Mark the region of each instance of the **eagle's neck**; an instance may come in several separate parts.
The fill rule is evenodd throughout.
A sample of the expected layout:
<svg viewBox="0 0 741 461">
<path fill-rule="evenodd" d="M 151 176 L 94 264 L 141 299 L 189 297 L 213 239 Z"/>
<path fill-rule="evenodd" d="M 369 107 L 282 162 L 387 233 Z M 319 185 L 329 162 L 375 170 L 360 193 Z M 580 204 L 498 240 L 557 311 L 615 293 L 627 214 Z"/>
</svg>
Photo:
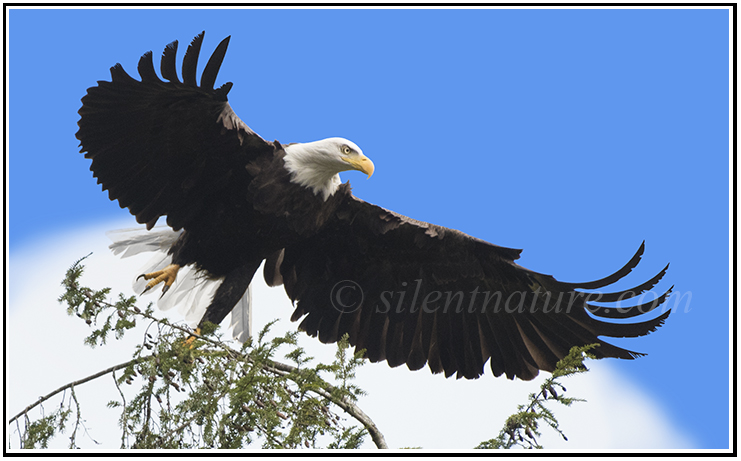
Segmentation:
<svg viewBox="0 0 741 461">
<path fill-rule="evenodd" d="M 311 190 L 314 194 L 322 197 L 325 201 L 336 192 L 341 183 L 336 163 L 331 161 L 324 152 L 325 146 L 320 141 L 310 143 L 289 145 L 284 148 L 286 154 L 284 158 L 285 167 L 291 175 L 291 182 L 298 184 Z"/>
</svg>

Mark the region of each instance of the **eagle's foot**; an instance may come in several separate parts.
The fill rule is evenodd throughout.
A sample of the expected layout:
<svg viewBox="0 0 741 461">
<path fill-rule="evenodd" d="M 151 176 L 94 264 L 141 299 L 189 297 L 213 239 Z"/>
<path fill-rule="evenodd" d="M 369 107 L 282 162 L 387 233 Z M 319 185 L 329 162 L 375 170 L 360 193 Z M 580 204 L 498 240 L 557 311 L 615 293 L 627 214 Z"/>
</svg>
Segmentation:
<svg viewBox="0 0 741 461">
<path fill-rule="evenodd" d="M 200 327 L 197 327 L 194 332 L 194 335 L 192 335 L 184 341 L 184 345 L 190 348 L 191 350 L 194 346 L 194 342 L 196 338 L 195 334 L 196 335 L 200 335 L 201 331 Z"/>
<path fill-rule="evenodd" d="M 143 277 L 146 280 L 150 280 L 147 284 L 145 289 L 142 293 L 142 295 L 158 284 L 164 282 L 162 293 L 162 297 L 167 292 L 174 282 L 178 273 L 180 266 L 176 264 L 170 264 L 162 270 L 140 275 L 137 280 Z"/>
</svg>

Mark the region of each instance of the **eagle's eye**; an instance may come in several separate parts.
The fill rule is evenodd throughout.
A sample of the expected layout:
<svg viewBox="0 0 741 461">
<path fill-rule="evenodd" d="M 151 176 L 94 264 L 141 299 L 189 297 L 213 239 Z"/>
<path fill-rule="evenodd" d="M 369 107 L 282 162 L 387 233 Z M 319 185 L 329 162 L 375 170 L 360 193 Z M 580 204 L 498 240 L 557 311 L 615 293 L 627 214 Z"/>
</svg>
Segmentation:
<svg viewBox="0 0 741 461">
<path fill-rule="evenodd" d="M 349 155 L 351 153 L 351 149 L 347 146 L 343 146 L 342 148 L 342 152 L 346 155 Z"/>
</svg>

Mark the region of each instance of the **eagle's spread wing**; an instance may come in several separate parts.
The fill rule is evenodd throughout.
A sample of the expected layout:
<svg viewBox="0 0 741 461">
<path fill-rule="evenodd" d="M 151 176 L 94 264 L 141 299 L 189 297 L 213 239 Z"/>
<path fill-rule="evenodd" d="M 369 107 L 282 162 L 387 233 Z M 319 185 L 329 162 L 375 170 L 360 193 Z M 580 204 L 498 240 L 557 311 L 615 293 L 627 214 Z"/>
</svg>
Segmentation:
<svg viewBox="0 0 741 461">
<path fill-rule="evenodd" d="M 178 78 L 176 68 L 177 40 L 166 47 L 161 60 L 161 73 L 166 82 L 159 79 L 154 69 L 151 51 L 142 56 L 138 65 L 141 82 L 128 75 L 119 64 L 111 68 L 112 82 L 100 81 L 82 99 L 81 117 L 77 134 L 87 158 L 92 158 L 91 170 L 112 200 L 118 199 L 121 208 L 128 207 L 137 220 L 152 228 L 160 216 L 167 215 L 167 224 L 176 230 L 182 228 L 215 198 L 227 196 L 225 189 L 239 183 L 243 189 L 249 180 L 243 166 L 256 156 L 273 151 L 273 145 L 263 140 L 238 118 L 227 101 L 227 94 L 233 84 L 228 83 L 215 90 L 213 86 L 228 45 L 228 37 L 220 43 L 204 68 L 199 86 L 196 82 L 196 67 L 203 37 L 203 32 L 192 41 L 185 54 L 182 67 L 182 83 Z"/>
<path fill-rule="evenodd" d="M 587 298 L 576 289 L 597 290 L 616 282 L 636 266 L 643 251 L 643 244 L 627 265 L 613 275 L 588 283 L 563 283 L 550 276 L 533 272 L 514 263 L 521 251 L 493 245 L 458 231 L 416 221 L 350 196 L 327 228 L 309 241 L 287 248 L 280 268 L 287 293 L 297 304 L 292 321 L 306 315 L 299 327 L 324 342 L 334 342 L 347 332 L 350 343 L 365 351 L 371 362 L 387 360 L 390 366 L 405 364 L 412 370 L 428 365 L 432 371 L 472 378 L 480 376 L 487 359 L 494 374 L 530 380 L 541 370 L 552 371 L 572 346 L 601 343 L 594 352 L 599 357 L 632 358 L 639 354 L 606 343 L 597 336 L 632 337 L 645 335 L 661 325 L 670 312 L 641 323 L 608 323 L 599 318 L 630 318 L 649 311 L 663 302 L 669 291 L 652 302 L 630 308 L 608 308 L 591 305 L 588 300 L 614 302 L 636 296 L 653 287 L 664 274 L 668 266 L 652 279 L 634 289 Z"/>
</svg>

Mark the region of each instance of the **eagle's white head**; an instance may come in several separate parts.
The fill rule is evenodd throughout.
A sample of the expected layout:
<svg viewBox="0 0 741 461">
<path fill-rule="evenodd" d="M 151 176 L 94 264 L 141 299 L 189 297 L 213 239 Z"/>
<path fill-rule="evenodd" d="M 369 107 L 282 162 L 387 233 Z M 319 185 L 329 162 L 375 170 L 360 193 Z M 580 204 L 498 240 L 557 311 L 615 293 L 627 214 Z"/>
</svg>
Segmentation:
<svg viewBox="0 0 741 461">
<path fill-rule="evenodd" d="M 356 170 L 363 172 L 370 178 L 374 171 L 374 163 L 362 153 L 361 149 L 355 143 L 343 138 L 328 138 L 313 142 L 292 144 L 285 147 L 285 167 L 291 174 L 291 181 L 311 189 L 315 195 L 322 195 L 324 200 L 334 194 L 341 183 L 339 173 L 343 171 Z"/>
</svg>

